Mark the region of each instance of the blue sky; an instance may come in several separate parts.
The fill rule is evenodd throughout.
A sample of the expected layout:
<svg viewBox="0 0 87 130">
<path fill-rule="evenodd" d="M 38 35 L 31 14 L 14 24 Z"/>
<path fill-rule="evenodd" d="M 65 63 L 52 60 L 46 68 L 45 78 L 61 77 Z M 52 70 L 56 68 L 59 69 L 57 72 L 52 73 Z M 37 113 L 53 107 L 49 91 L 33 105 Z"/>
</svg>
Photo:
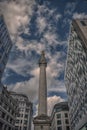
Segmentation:
<svg viewBox="0 0 87 130">
<path fill-rule="evenodd" d="M 65 66 L 66 64 L 67 50 L 69 35 L 70 25 L 73 18 L 87 18 L 87 1 L 85 0 L 40 0 L 39 4 L 39 0 L 33 1 L 35 0 L 22 0 L 20 1 L 16 0 L 14 1 L 10 0 L 9 5 L 7 0 L 3 0 L 3 2 L 0 2 L 0 7 L 4 15 L 7 26 L 13 43 L 13 47 L 10 54 L 9 58 L 2 80 L 3 84 L 7 85 L 9 90 L 20 92 L 27 94 L 30 100 L 36 105 L 38 101 L 38 97 L 39 75 L 39 70 L 38 61 L 40 57 L 41 50 L 45 50 L 46 57 L 48 62 L 47 73 L 48 98 L 48 105 L 52 108 L 55 102 L 56 103 L 60 101 L 67 100 L 66 87 L 65 89 L 64 78 Z"/>
</svg>

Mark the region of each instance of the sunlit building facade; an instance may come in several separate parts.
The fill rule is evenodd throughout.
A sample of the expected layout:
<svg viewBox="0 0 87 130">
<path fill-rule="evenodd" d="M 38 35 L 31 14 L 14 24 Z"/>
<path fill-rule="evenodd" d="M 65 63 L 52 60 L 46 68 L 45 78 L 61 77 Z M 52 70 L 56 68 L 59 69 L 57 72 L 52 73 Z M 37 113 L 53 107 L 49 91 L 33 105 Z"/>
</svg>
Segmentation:
<svg viewBox="0 0 87 130">
<path fill-rule="evenodd" d="M 78 20 L 73 20 L 72 25 L 71 23 L 71 28 L 69 42 L 68 49 L 67 62 L 66 66 L 65 83 L 67 91 L 68 97 L 69 106 L 70 114 L 71 130 L 87 130 L 87 19 L 83 20 L 82 20 L 76 19 Z"/>
<path fill-rule="evenodd" d="M 32 103 L 31 103 L 26 95 L 13 92 L 10 92 L 11 96 L 18 101 L 19 114 L 17 115 L 16 120 L 15 126 L 15 130 L 31 130 L 31 126 L 33 113 Z"/>
<path fill-rule="evenodd" d="M 62 102 L 55 104 L 55 105 L 52 112 L 51 117 L 51 130 L 70 130 L 69 114 L 69 110 L 68 103 L 66 102 Z"/>
<path fill-rule="evenodd" d="M 3 72 L 4 72 L 5 67 L 8 60 L 9 53 L 11 49 L 12 46 L 12 42 L 10 38 L 8 30 L 3 17 L 4 16 L 0 15 L 0 80 L 1 80 Z"/>
</svg>

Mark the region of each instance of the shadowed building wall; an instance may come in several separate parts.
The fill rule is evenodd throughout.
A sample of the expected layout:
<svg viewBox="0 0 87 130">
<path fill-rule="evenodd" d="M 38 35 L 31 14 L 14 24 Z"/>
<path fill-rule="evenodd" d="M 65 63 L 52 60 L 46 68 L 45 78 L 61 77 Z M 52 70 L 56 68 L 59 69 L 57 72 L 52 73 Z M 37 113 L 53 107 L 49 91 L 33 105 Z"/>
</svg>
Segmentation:
<svg viewBox="0 0 87 130">
<path fill-rule="evenodd" d="M 6 24 L 4 20 L 4 18 L 1 14 L 0 17 L 0 82 L 6 65 L 8 60 L 9 54 L 12 46 L 12 42 L 10 38 L 10 37 Z"/>
<path fill-rule="evenodd" d="M 67 91 L 68 97 L 69 106 L 70 114 L 71 130 L 80 130 L 84 127 L 86 130 L 87 128 L 87 19 L 81 20 L 83 19 L 75 19 L 77 20 L 73 20 L 71 27 L 69 42 L 67 58 L 66 72 L 65 77 L 65 83 Z"/>
</svg>

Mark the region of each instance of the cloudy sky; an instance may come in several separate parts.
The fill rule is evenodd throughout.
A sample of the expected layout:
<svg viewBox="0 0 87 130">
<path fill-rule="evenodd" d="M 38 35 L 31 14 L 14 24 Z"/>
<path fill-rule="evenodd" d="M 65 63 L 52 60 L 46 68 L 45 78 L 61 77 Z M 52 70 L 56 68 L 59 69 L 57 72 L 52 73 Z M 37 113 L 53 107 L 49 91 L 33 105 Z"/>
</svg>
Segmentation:
<svg viewBox="0 0 87 130">
<path fill-rule="evenodd" d="M 45 50 L 45 52 L 48 64 L 47 69 L 47 75 L 48 97 L 48 104 L 50 109 L 48 110 L 49 114 L 55 102 L 56 103 L 67 99 L 66 89 L 64 83 L 64 74 L 66 62 L 67 53 L 67 49 L 69 36 L 70 24 L 73 18 L 85 18 L 87 17 L 86 12 L 87 14 L 87 1 L 85 0 L 0 0 L 0 10 L 4 15 L 5 20 L 13 43 L 13 45 L 9 58 L 2 80 L 3 84 L 8 86 L 8 89 L 12 91 L 20 92 L 24 93 L 28 95 L 30 102 L 31 100 L 34 104 L 34 110 L 36 110 L 35 106 L 37 106 L 38 100 L 38 96 L 39 76 L 39 72 L 38 61 L 40 57 L 41 50 Z M 34 115 L 35 113 L 37 111 L 34 111 Z"/>
</svg>

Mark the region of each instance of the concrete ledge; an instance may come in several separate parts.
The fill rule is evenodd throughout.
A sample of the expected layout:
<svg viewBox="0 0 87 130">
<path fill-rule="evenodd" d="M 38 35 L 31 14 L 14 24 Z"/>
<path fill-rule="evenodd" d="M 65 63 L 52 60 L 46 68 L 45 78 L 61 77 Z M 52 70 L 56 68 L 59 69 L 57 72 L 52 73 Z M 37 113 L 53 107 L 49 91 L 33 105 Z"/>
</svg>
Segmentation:
<svg viewBox="0 0 87 130">
<path fill-rule="evenodd" d="M 36 116 L 33 121 L 34 124 L 42 124 L 40 123 L 45 124 L 51 124 L 51 120 L 49 116 L 43 114 L 39 116 Z"/>
</svg>

